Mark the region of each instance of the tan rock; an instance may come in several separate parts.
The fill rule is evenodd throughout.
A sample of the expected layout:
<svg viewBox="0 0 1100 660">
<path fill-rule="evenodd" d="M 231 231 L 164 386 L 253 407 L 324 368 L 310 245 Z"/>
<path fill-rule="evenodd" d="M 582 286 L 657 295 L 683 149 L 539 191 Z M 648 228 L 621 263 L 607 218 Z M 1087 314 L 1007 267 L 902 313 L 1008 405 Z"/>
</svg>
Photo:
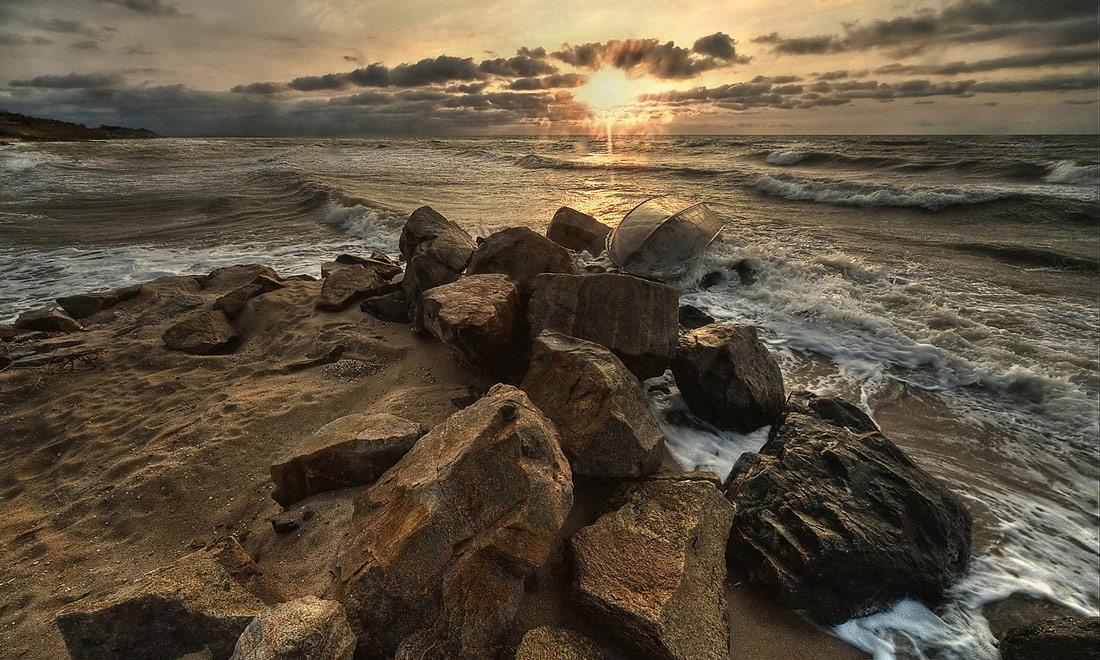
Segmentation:
<svg viewBox="0 0 1100 660">
<path fill-rule="evenodd" d="M 14 323 L 15 329 L 51 332 L 75 332 L 83 329 L 79 323 L 63 311 L 54 308 L 31 310 L 20 315 Z"/>
<path fill-rule="evenodd" d="M 516 651 L 515 660 L 613 660 L 614 656 L 588 637 L 570 630 L 545 626 L 527 631 Z"/>
<path fill-rule="evenodd" d="M 387 283 L 376 270 L 357 265 L 353 265 L 332 271 L 324 280 L 321 291 L 316 303 L 317 309 L 329 311 L 341 311 L 347 308 L 355 301 L 382 293 Z"/>
<path fill-rule="evenodd" d="M 211 310 L 198 313 L 168 328 L 162 335 L 162 339 L 168 348 L 196 355 L 208 355 L 229 352 L 239 340 L 239 336 L 235 328 L 231 325 L 223 312 L 215 310 Z"/>
<path fill-rule="evenodd" d="M 410 305 L 415 304 L 422 292 L 440 285 L 455 281 L 462 274 L 477 246 L 467 232 L 428 206 L 424 206 L 415 210 L 409 217 L 399 239 L 400 252 L 407 263 L 403 286 Z"/>
<path fill-rule="evenodd" d="M 577 251 L 586 250 L 596 257 L 603 252 L 607 235 L 610 231 L 609 227 L 599 222 L 592 217 L 569 207 L 563 206 L 555 213 L 547 230 L 547 238 L 564 247 Z"/>
<path fill-rule="evenodd" d="M 506 275 L 498 274 L 466 276 L 454 282 L 429 289 L 423 293 L 417 307 L 418 316 L 424 328 L 476 368 L 492 376 L 510 376 L 518 367 L 526 348 L 522 342 L 522 308 L 518 290 Z"/>
<path fill-rule="evenodd" d="M 237 641 L 231 660 L 352 660 L 356 644 L 356 639 L 347 621 L 343 606 L 332 600 L 320 600 L 312 595 L 263 609 L 248 625 Z"/>
<path fill-rule="evenodd" d="M 576 274 L 577 270 L 572 257 L 566 249 L 525 227 L 515 227 L 496 232 L 485 239 L 474 253 L 467 268 L 467 274 L 503 273 L 509 276 L 523 295 L 530 292 L 536 275 L 540 273 L 561 273 Z"/>
</svg>

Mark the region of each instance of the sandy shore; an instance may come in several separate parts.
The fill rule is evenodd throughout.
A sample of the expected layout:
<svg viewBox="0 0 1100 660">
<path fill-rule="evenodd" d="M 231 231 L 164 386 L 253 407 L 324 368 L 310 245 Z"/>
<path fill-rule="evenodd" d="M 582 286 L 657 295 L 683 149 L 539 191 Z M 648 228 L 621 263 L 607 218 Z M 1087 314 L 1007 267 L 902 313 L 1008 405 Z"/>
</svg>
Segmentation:
<svg viewBox="0 0 1100 660">
<path fill-rule="evenodd" d="M 181 316 L 180 306 L 203 306 L 256 276 L 253 269 L 227 273 L 201 289 L 195 278 L 166 278 L 145 286 L 141 294 L 84 320 L 86 331 L 9 345 L 12 350 L 39 352 L 0 373 L 0 444 L 0 582 L 0 658 L 54 659 L 67 656 L 53 616 L 68 603 L 102 596 L 218 538 L 233 535 L 290 597 L 323 591 L 328 581 L 327 567 L 346 531 L 356 490 L 330 492 L 291 506 L 289 514 L 306 519 L 295 533 L 277 535 L 268 520 L 283 510 L 271 497 L 270 464 L 296 449 L 306 436 L 332 420 L 351 413 L 388 411 L 430 428 L 483 393 L 491 385 L 437 341 L 414 334 L 406 324 L 377 321 L 354 306 L 340 313 L 314 311 L 321 282 L 285 280 L 283 288 L 250 301 L 236 323 L 242 343 L 231 355 L 199 357 L 166 349 L 160 335 Z M 861 658 L 864 654 L 735 585 L 730 588 L 732 658 Z M 565 571 L 559 545 L 516 621 L 516 639 L 529 627 L 546 623 L 592 627 L 572 609 L 562 578 Z M 576 503 L 561 537 L 595 520 L 607 488 L 578 484 Z M 97 349 L 95 364 L 49 364 L 48 356 Z M 330 364 L 305 366 L 340 345 L 343 358 Z"/>
</svg>

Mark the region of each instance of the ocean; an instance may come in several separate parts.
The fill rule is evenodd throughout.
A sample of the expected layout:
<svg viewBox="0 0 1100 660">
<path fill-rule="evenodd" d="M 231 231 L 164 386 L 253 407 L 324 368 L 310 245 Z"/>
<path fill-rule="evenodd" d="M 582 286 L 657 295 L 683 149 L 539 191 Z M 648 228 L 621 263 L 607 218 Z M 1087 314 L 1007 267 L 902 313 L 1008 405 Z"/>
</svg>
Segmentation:
<svg viewBox="0 0 1100 660">
<path fill-rule="evenodd" d="M 318 273 L 322 262 L 343 251 L 396 253 L 399 232 L 409 211 L 427 203 L 477 236 L 519 224 L 543 232 L 557 207 L 569 205 L 613 226 L 630 208 L 652 196 L 669 194 L 707 202 L 728 224 L 696 265 L 675 284 L 682 298 L 720 320 L 755 325 L 783 368 L 788 391 L 807 389 L 837 393 L 864 408 L 894 441 L 962 497 L 976 518 L 971 568 L 935 610 L 905 600 L 888 612 L 846 622 L 832 632 L 880 658 L 996 659 L 985 606 L 1016 592 L 1046 599 L 1083 615 L 1100 611 L 1100 485 L 1100 370 L 1100 136 L 663 137 L 526 137 L 326 139 L 198 139 L 22 144 L 0 148 L 0 323 L 64 294 L 125 286 L 168 274 L 201 273 L 223 265 L 263 261 L 285 274 Z M 762 445 L 766 431 L 743 436 L 674 425 L 684 407 L 681 398 L 653 387 L 651 395 L 679 464 L 726 474 L 739 454 Z"/>
</svg>

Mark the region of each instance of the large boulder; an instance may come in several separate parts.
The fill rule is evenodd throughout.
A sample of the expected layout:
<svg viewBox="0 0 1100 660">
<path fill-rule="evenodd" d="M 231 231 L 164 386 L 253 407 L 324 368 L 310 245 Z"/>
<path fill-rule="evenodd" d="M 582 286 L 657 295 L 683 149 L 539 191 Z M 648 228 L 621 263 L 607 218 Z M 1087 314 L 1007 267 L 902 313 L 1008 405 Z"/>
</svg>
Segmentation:
<svg viewBox="0 0 1100 660">
<path fill-rule="evenodd" d="M 314 596 L 308 596 L 266 608 L 258 614 L 244 630 L 237 642 L 231 660 L 352 660 L 356 644 L 356 639 L 347 621 L 344 608 L 338 602 L 318 599 Z"/>
<path fill-rule="evenodd" d="M 514 376 L 525 352 L 522 307 L 519 292 L 506 275 L 498 274 L 468 276 L 423 292 L 415 313 L 423 327 L 473 366 L 492 376 Z"/>
<path fill-rule="evenodd" d="M 718 427 L 746 433 L 766 425 L 774 425 L 781 421 L 785 408 L 783 378 L 778 364 L 758 338 L 755 327 L 720 324 L 710 324 L 688 332 L 680 338 L 672 368 L 677 386 L 692 413 Z"/>
<path fill-rule="evenodd" d="M 515 660 L 612 660 L 615 656 L 588 637 L 577 632 L 566 629 L 547 626 L 542 626 L 527 631 L 516 650 Z"/>
<path fill-rule="evenodd" d="M 207 310 L 194 315 L 166 329 L 162 336 L 165 345 L 170 349 L 197 355 L 207 355 L 225 353 L 233 349 L 239 340 L 239 335 L 224 313 L 218 310 Z"/>
<path fill-rule="evenodd" d="M 678 330 L 678 292 L 669 286 L 625 275 L 611 274 L 584 275 L 541 274 L 536 277 L 527 312 L 527 318 L 533 335 L 546 330 L 552 330 L 603 345 L 617 355 L 632 372 L 644 379 L 662 374 L 675 354 Z"/>
<path fill-rule="evenodd" d="M 140 293 L 141 285 L 137 285 L 111 291 L 87 293 L 56 298 L 56 302 L 74 319 L 86 318 L 102 310 L 134 297 Z"/>
<path fill-rule="evenodd" d="M 341 311 L 348 308 L 353 302 L 362 298 L 381 294 L 385 288 L 387 283 L 378 270 L 355 264 L 335 270 L 324 279 L 321 291 L 316 302 L 316 309 L 328 311 Z"/>
<path fill-rule="evenodd" d="M 1001 660 L 1100 660 L 1100 618 L 1065 617 L 1041 621 L 1032 625 L 1013 629 L 1006 634 L 1000 644 Z"/>
<path fill-rule="evenodd" d="M 403 290 L 399 290 L 390 293 L 369 298 L 363 301 L 360 307 L 361 311 L 365 312 L 382 321 L 394 323 L 409 323 L 409 313 L 407 297 Z"/>
<path fill-rule="evenodd" d="M 374 483 L 381 475 L 407 453 L 424 433 L 418 425 L 388 413 L 350 415 L 338 419 L 324 426 L 311 436 L 297 454 L 281 462 L 272 465 L 270 471 L 275 488 L 271 495 L 274 500 L 285 507 L 305 498 L 322 492 Z"/>
<path fill-rule="evenodd" d="M 235 540 L 228 538 L 183 558 L 173 565 L 157 572 L 139 584 L 132 585 L 97 602 L 75 604 L 58 614 L 56 621 L 72 660 L 104 660 L 138 658 L 149 660 L 174 660 L 186 654 L 208 650 L 213 659 L 229 658 L 240 635 L 260 610 L 280 597 L 265 581 L 258 568 Z"/>
<path fill-rule="evenodd" d="M 595 256 L 600 255 L 605 248 L 606 237 L 610 231 L 609 227 L 599 222 L 592 217 L 569 207 L 563 206 L 555 213 L 547 230 L 547 238 L 564 247 L 577 251 L 585 250 Z"/>
<path fill-rule="evenodd" d="M 237 288 L 230 292 L 218 298 L 213 305 L 212 309 L 223 311 L 230 320 L 235 319 L 240 313 L 249 299 L 277 290 L 283 287 L 282 283 L 264 275 L 260 275 L 250 283 Z"/>
<path fill-rule="evenodd" d="M 79 323 L 63 311 L 55 308 L 31 310 L 21 314 L 14 323 L 15 329 L 50 332 L 60 332 L 67 333 L 79 331 L 83 329 Z"/>
<path fill-rule="evenodd" d="M 208 274 L 199 278 L 202 289 L 225 293 L 255 281 L 257 277 L 263 276 L 277 281 L 281 279 L 275 270 L 268 266 L 261 264 L 244 264 L 217 268 Z"/>
<path fill-rule="evenodd" d="M 730 526 L 731 507 L 712 483 L 702 480 L 660 479 L 627 484 L 613 494 L 610 502 L 618 507 L 569 539 L 569 554 L 574 570 L 577 605 L 637 656 L 649 660 L 729 660 L 728 614 L 724 594 L 726 575 L 725 548 Z"/>
<path fill-rule="evenodd" d="M 541 273 L 559 273 L 576 274 L 577 270 L 570 253 L 559 245 L 525 227 L 514 227 L 494 233 L 484 240 L 473 255 L 467 268 L 467 274 L 502 273 L 508 275 L 523 294 L 530 293 L 535 276 Z"/>
<path fill-rule="evenodd" d="M 358 658 L 496 658 L 524 591 L 524 582 L 546 559 L 572 504 L 572 481 L 569 466 L 560 449 L 556 429 L 519 389 L 497 384 L 487 395 L 430 431 L 357 502 L 354 526 L 360 532 L 337 562 L 341 595 L 359 642 Z"/>
<path fill-rule="evenodd" d="M 463 273 L 477 245 L 467 232 L 428 206 L 424 206 L 415 210 L 409 217 L 400 235 L 399 246 L 401 254 L 407 263 L 403 285 L 410 305 L 415 304 L 422 291 L 455 281 Z"/>
<path fill-rule="evenodd" d="M 529 369 L 521 386 L 535 404 L 557 425 L 561 438 L 561 445 L 574 473 L 599 477 L 636 477 L 658 471 L 663 460 L 664 436 L 649 407 L 645 394 L 638 380 L 613 353 L 598 344 L 545 330 L 534 338 Z"/>
<path fill-rule="evenodd" d="M 793 609 L 805 609 L 817 620 L 833 626 L 855 616 L 881 610 L 908 596 L 934 605 L 945 589 L 966 568 L 971 546 L 971 516 L 958 497 L 917 465 L 881 433 L 858 434 L 821 419 L 791 412 L 779 432 L 756 453 L 746 453 L 735 463 L 726 491 L 735 511 L 727 555 L 731 567 L 744 575 L 751 585 Z"/>
<path fill-rule="evenodd" d="M 878 425 L 862 410 L 856 406 L 838 397 L 829 395 L 818 395 L 805 390 L 792 393 L 788 398 L 787 405 L 788 410 L 816 417 L 833 424 L 858 433 L 865 433 L 879 431 Z"/>
</svg>

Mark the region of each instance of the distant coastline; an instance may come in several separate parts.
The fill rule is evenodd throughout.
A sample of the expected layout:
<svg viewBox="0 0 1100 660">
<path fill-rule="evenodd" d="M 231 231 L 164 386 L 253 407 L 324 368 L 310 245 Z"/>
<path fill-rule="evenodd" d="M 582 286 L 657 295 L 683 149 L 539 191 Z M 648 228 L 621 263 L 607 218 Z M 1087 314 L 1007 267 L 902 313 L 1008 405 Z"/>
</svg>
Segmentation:
<svg viewBox="0 0 1100 660">
<path fill-rule="evenodd" d="M 0 143 L 23 141 L 76 141 L 110 139 L 148 139 L 162 137 L 149 129 L 102 125 L 97 128 L 91 128 L 80 124 L 45 118 L 34 117 L 13 113 L 0 111 Z"/>
</svg>

